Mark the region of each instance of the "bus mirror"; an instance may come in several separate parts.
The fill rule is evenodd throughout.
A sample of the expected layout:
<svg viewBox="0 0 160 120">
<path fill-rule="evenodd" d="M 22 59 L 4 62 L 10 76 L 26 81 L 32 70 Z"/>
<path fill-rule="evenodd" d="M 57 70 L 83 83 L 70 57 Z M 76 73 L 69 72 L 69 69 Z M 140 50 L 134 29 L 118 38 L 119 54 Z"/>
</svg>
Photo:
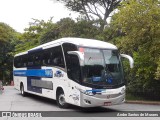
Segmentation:
<svg viewBox="0 0 160 120">
<path fill-rule="evenodd" d="M 133 68 L 134 64 L 134 61 L 132 57 L 128 55 L 124 54 L 121 54 L 121 57 L 127 58 L 129 60 L 130 64 L 130 68 Z"/>
<path fill-rule="evenodd" d="M 80 66 L 84 66 L 84 54 L 78 51 L 69 51 L 66 53 L 73 55 L 77 55 L 80 61 Z"/>
</svg>

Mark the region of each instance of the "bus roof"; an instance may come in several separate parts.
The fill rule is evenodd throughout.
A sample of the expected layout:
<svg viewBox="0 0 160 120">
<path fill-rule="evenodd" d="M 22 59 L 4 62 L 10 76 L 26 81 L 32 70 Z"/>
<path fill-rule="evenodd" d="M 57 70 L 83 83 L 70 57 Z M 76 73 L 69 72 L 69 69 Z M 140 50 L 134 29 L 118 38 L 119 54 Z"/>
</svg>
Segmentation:
<svg viewBox="0 0 160 120">
<path fill-rule="evenodd" d="M 114 45 L 110 43 L 98 40 L 92 39 L 80 38 L 68 37 L 66 38 L 61 38 L 57 40 L 52 41 L 41 45 L 31 49 L 25 52 L 17 54 L 16 56 L 18 56 L 24 54 L 25 54 L 29 51 L 38 49 L 47 47 L 51 47 L 58 43 L 62 44 L 63 43 L 72 43 L 79 46 L 90 47 L 100 48 L 105 49 L 103 48 L 108 49 L 116 49 L 118 48 Z"/>
</svg>

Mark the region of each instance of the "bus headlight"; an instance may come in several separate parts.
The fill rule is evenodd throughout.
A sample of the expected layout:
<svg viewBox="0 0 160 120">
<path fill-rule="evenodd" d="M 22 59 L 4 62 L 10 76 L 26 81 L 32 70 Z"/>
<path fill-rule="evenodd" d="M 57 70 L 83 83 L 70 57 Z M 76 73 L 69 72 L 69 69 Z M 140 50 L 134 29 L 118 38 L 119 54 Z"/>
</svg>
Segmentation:
<svg viewBox="0 0 160 120">
<path fill-rule="evenodd" d="M 93 92 L 80 89 L 79 90 L 80 92 L 87 95 L 92 96 L 95 94 Z"/>
<path fill-rule="evenodd" d="M 94 92 L 89 92 L 87 90 L 84 94 L 91 96 L 95 95 L 92 93 Z"/>
<path fill-rule="evenodd" d="M 121 94 L 124 94 L 125 92 L 125 88 L 122 88 L 121 90 Z"/>
</svg>

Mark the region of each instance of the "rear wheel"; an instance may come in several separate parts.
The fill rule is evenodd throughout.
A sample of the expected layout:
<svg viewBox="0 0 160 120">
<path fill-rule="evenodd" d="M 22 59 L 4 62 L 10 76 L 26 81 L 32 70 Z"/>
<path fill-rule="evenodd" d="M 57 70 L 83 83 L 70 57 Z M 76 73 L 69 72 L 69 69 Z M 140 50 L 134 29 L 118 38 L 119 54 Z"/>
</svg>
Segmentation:
<svg viewBox="0 0 160 120">
<path fill-rule="evenodd" d="M 65 99 L 65 95 L 63 91 L 64 90 L 59 90 L 57 94 L 56 100 L 59 107 L 62 108 L 67 108 L 68 107 L 68 103 L 66 103 Z"/>
<path fill-rule="evenodd" d="M 24 96 L 26 95 L 26 91 L 25 93 L 23 84 L 21 84 L 20 91 L 21 91 L 21 95 Z"/>
</svg>

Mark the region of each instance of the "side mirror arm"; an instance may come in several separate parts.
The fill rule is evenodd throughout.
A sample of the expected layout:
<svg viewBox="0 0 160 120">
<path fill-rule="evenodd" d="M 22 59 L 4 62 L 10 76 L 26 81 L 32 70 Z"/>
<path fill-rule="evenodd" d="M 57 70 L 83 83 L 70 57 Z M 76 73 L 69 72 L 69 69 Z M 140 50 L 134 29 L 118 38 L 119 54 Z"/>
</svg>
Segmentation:
<svg viewBox="0 0 160 120">
<path fill-rule="evenodd" d="M 133 68 L 134 64 L 134 61 L 132 57 L 128 55 L 124 54 L 121 54 L 121 57 L 127 58 L 129 60 L 130 64 L 130 68 Z"/>
</svg>

